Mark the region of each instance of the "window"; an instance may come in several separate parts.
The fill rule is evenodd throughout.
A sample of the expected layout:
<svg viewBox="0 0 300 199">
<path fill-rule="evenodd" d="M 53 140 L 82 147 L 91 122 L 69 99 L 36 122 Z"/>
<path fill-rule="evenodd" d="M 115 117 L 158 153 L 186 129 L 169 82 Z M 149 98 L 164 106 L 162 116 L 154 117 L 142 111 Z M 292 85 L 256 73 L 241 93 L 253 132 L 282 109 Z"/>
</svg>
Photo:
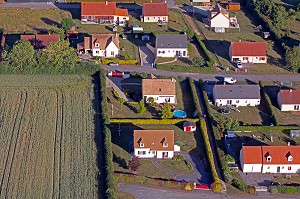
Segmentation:
<svg viewBox="0 0 300 199">
<path fill-rule="evenodd" d="M 111 51 L 111 56 L 114 56 L 114 51 Z"/>
<path fill-rule="evenodd" d="M 248 60 L 248 57 L 243 57 L 243 60 Z"/>
<path fill-rule="evenodd" d="M 283 165 L 281 169 L 284 169 L 284 167 Z"/>
<path fill-rule="evenodd" d="M 144 147 L 144 143 L 140 143 L 140 147 Z"/>
<path fill-rule="evenodd" d="M 146 18 L 149 20 L 149 17 Z"/>
<path fill-rule="evenodd" d="M 293 157 L 290 155 L 288 158 L 289 163 L 290 162 L 293 161 Z"/>
<path fill-rule="evenodd" d="M 291 166 L 288 166 L 288 170 L 291 170 Z"/>
<path fill-rule="evenodd" d="M 261 61 L 265 60 L 265 57 L 259 57 L 260 62 Z"/>
<path fill-rule="evenodd" d="M 270 166 L 268 166 L 267 169 L 270 169 Z"/>
<path fill-rule="evenodd" d="M 236 103 L 239 103 L 239 100 L 236 100 Z"/>
<path fill-rule="evenodd" d="M 99 51 L 95 51 L 96 54 L 99 54 Z"/>
<path fill-rule="evenodd" d="M 300 110 L 300 105 L 294 105 L 294 110 Z"/>
<path fill-rule="evenodd" d="M 146 155 L 146 151 L 138 151 L 138 155 Z"/>
<path fill-rule="evenodd" d="M 155 17 L 154 18 L 155 20 Z"/>
<path fill-rule="evenodd" d="M 272 159 L 271 156 L 268 156 L 267 158 L 267 162 L 271 162 Z"/>
<path fill-rule="evenodd" d="M 165 157 L 168 157 L 168 152 L 163 152 L 162 155 L 163 159 Z"/>
<path fill-rule="evenodd" d="M 95 47 L 99 47 L 99 44 L 97 43 L 95 43 Z"/>
<path fill-rule="evenodd" d="M 166 17 L 163 17 L 163 21 L 166 21 Z"/>
<path fill-rule="evenodd" d="M 163 143 L 163 147 L 168 147 L 168 143 Z"/>
</svg>

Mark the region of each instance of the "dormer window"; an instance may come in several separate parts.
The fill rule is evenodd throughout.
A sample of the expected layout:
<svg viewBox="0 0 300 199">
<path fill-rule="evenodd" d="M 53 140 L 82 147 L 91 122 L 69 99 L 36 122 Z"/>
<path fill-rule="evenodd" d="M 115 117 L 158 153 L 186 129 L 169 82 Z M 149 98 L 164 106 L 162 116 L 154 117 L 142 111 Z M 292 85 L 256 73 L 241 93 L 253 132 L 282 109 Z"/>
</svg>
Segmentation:
<svg viewBox="0 0 300 199">
<path fill-rule="evenodd" d="M 99 43 L 95 43 L 95 47 L 99 47 Z"/>
<path fill-rule="evenodd" d="M 268 156 L 267 157 L 267 162 L 271 162 L 272 158 L 270 155 Z"/>
<path fill-rule="evenodd" d="M 168 143 L 163 143 L 163 147 L 168 147 Z"/>
<path fill-rule="evenodd" d="M 152 146 L 155 146 L 155 142 L 152 142 Z"/>
<path fill-rule="evenodd" d="M 144 147 L 144 143 L 140 143 L 140 147 Z"/>
<path fill-rule="evenodd" d="M 293 161 L 293 158 L 290 154 L 288 157 L 288 161 L 290 162 Z"/>
</svg>

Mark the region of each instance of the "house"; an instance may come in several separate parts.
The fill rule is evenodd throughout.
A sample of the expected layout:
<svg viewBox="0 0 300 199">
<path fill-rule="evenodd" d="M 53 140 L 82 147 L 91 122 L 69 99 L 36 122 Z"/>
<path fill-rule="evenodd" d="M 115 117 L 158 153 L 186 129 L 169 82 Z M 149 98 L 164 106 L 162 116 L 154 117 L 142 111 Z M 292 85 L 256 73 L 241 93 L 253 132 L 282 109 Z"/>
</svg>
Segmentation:
<svg viewBox="0 0 300 199">
<path fill-rule="evenodd" d="M 166 2 L 162 2 L 164 3 L 143 3 L 142 13 L 141 20 L 144 22 L 168 22 L 168 6 Z"/>
<path fill-rule="evenodd" d="M 280 90 L 277 96 L 278 106 L 279 104 L 279 109 L 282 111 L 300 111 L 300 90 L 296 90 L 291 89 L 287 90 Z"/>
<path fill-rule="evenodd" d="M 183 128 L 185 132 L 191 132 L 196 131 L 196 123 L 194 122 L 190 122 L 186 121 L 188 122 L 183 122 Z"/>
<path fill-rule="evenodd" d="M 266 42 L 231 42 L 231 44 L 229 50 L 229 54 L 231 62 L 235 62 L 239 60 L 243 63 L 267 63 L 267 46 Z"/>
<path fill-rule="evenodd" d="M 81 23 L 98 24 L 112 24 L 116 23 L 120 25 L 124 25 L 125 21 L 129 20 L 129 16 L 128 11 L 127 9 L 117 8 L 116 3 L 117 2 L 110 2 L 106 1 L 104 2 L 81 2 Z"/>
<path fill-rule="evenodd" d="M 208 11 L 208 26 L 211 28 L 229 28 L 230 26 L 230 20 L 228 11 L 222 7 L 221 8 L 220 4 L 216 4 L 212 9 Z"/>
<path fill-rule="evenodd" d="M 57 42 L 61 40 L 60 39 L 59 34 L 36 34 L 34 35 L 20 35 L 20 40 L 26 40 L 30 41 L 34 49 L 42 49 L 48 46 L 53 42 Z"/>
<path fill-rule="evenodd" d="M 118 34 L 92 34 L 91 37 L 84 37 L 84 42 L 77 44 L 77 51 L 80 53 L 84 53 L 86 54 L 91 53 L 93 57 L 94 56 L 107 57 L 116 57 L 119 53 L 119 38 Z"/>
<path fill-rule="evenodd" d="M 159 103 L 159 104 L 167 102 L 171 104 L 175 104 L 177 103 L 176 98 L 176 80 L 172 78 L 173 79 L 142 79 L 142 94 L 143 98 L 147 103 L 152 97 L 154 100 L 154 102 Z"/>
<path fill-rule="evenodd" d="M 260 89 L 259 85 L 215 85 L 213 89 L 213 93 L 214 103 L 217 106 L 224 106 L 228 105 L 237 107 L 242 106 L 256 106 L 260 104 Z"/>
<path fill-rule="evenodd" d="M 226 9 L 232 11 L 233 10 L 238 11 L 236 10 L 240 10 L 240 3 L 238 2 L 229 2 L 226 7 Z"/>
<path fill-rule="evenodd" d="M 156 56 L 159 57 L 188 57 L 188 53 L 187 46 L 188 48 L 187 36 L 184 34 L 162 34 L 156 36 L 155 48 Z"/>
<path fill-rule="evenodd" d="M 179 151 L 180 151 L 180 147 L 176 145 L 174 145 L 174 130 L 134 130 L 134 141 L 133 145 L 134 151 L 134 155 L 140 158 L 155 158 L 153 157 L 160 158 L 173 158 L 174 154 L 174 152 Z"/>
<path fill-rule="evenodd" d="M 300 146 L 292 146 L 288 145 L 286 146 L 242 146 L 240 153 L 240 161 L 241 167 L 243 172 L 249 173 L 253 172 L 268 173 L 300 173 L 300 156 L 299 152 L 300 150 Z"/>
</svg>

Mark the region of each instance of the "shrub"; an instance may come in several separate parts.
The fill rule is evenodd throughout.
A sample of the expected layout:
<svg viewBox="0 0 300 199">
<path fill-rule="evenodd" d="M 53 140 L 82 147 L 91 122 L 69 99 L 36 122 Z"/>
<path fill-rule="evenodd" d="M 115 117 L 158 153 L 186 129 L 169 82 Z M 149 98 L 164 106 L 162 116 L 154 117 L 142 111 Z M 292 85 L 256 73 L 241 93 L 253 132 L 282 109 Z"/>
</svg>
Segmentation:
<svg viewBox="0 0 300 199">
<path fill-rule="evenodd" d="M 145 114 L 146 110 L 145 103 L 143 99 L 141 100 L 140 101 L 138 105 L 138 110 L 136 111 L 140 114 Z"/>
<path fill-rule="evenodd" d="M 125 124 L 127 123 L 137 125 L 143 125 L 141 124 L 147 125 L 145 124 L 152 125 L 172 125 L 184 122 L 186 121 L 195 122 L 199 121 L 199 119 L 190 119 L 184 118 L 186 119 L 113 119 L 112 118 L 111 123 L 121 123 Z"/>
<path fill-rule="evenodd" d="M 192 184 L 186 184 L 184 190 L 189 191 L 195 190 L 194 189 L 194 185 Z"/>
<path fill-rule="evenodd" d="M 236 180 L 238 179 L 233 179 L 232 181 L 232 185 L 237 188 L 241 190 L 242 191 L 246 191 L 247 185 L 244 181 Z"/>
<path fill-rule="evenodd" d="M 118 99 L 120 98 L 119 94 L 115 89 L 113 92 L 115 98 Z"/>
<path fill-rule="evenodd" d="M 121 65 L 135 65 L 137 62 L 137 60 L 133 59 L 125 59 L 127 60 L 113 58 L 111 59 L 104 59 L 100 60 L 102 61 L 102 64 L 106 65 L 112 62 L 116 62 L 120 64 Z"/>
<path fill-rule="evenodd" d="M 181 155 L 174 155 L 172 159 L 172 160 L 177 161 L 183 161 L 184 159 L 185 158 Z"/>
<path fill-rule="evenodd" d="M 255 186 L 250 186 L 249 184 L 247 187 L 247 191 L 250 195 L 251 194 L 255 195 L 256 194 L 256 190 Z"/>
</svg>

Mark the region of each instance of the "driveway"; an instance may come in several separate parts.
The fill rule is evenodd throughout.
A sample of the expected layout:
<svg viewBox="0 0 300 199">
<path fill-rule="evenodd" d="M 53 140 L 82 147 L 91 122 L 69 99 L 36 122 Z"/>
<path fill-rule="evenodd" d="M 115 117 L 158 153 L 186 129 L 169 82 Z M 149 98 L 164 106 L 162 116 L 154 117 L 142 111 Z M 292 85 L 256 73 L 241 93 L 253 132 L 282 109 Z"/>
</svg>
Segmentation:
<svg viewBox="0 0 300 199">
<path fill-rule="evenodd" d="M 141 66 L 146 67 L 152 67 L 152 66 L 154 63 L 155 59 L 155 55 L 153 53 L 148 47 L 144 46 L 140 46 L 139 49 L 141 61 Z"/>
<path fill-rule="evenodd" d="M 248 174 L 241 172 L 239 172 L 241 176 L 248 185 L 258 186 L 262 186 L 269 187 L 272 177 L 276 175 L 277 174 L 272 174 L 254 173 L 246 173 Z"/>
</svg>

